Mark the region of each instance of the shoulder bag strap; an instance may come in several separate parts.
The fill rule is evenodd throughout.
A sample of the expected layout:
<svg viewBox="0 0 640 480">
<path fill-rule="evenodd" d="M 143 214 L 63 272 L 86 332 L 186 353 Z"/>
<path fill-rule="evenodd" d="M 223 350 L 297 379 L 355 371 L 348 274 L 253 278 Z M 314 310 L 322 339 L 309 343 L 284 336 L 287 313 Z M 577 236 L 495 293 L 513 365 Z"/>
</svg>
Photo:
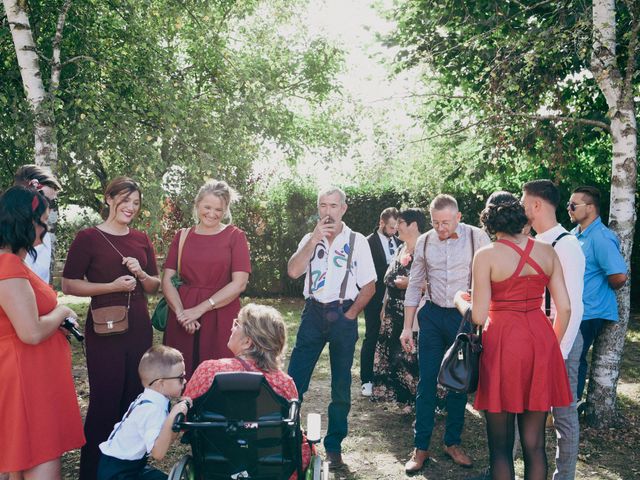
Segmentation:
<svg viewBox="0 0 640 480">
<path fill-rule="evenodd" d="M 245 371 L 253 371 L 253 370 L 247 361 L 238 356 L 234 357 L 241 363 Z"/>
<path fill-rule="evenodd" d="M 550 318 L 551 312 L 551 297 L 548 288 L 545 288 L 545 315 Z M 555 246 L 558 242 L 560 240 L 564 237 L 571 234 L 568 232 L 562 232 L 552 243 L 552 247 L 555 248 Z"/>
<path fill-rule="evenodd" d="M 348 281 L 349 274 L 351 269 L 352 259 L 355 243 L 355 232 L 352 231 L 349 238 L 349 250 L 346 267 L 346 270 L 341 287 L 339 297 L 339 301 L 341 305 L 345 298 Z"/>
<path fill-rule="evenodd" d="M 109 244 L 120 256 L 123 260 L 125 257 L 115 246 L 98 227 L 94 227 L 100 234 Z M 128 311 L 130 307 L 130 304 L 131 292 L 128 292 L 127 309 Z M 90 303 L 90 308 L 92 308 L 91 305 Z"/>
<path fill-rule="evenodd" d="M 178 249 L 178 256 L 177 271 L 178 275 L 180 275 L 181 265 L 181 261 L 183 249 L 188 234 L 191 229 L 190 227 L 188 228 L 182 228 L 180 234 Z"/>
</svg>

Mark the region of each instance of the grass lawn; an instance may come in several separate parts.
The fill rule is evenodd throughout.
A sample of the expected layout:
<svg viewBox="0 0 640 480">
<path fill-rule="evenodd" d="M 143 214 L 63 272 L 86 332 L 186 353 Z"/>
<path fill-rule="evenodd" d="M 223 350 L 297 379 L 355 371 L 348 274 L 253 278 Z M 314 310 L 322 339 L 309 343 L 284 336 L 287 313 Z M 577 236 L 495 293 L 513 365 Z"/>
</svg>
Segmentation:
<svg viewBox="0 0 640 480">
<path fill-rule="evenodd" d="M 359 340 L 353 367 L 352 405 L 349 435 L 343 444 L 343 457 L 349 468 L 331 475 L 336 479 L 387 479 L 406 478 L 403 467 L 412 448 L 412 425 L 414 414 L 404 412 L 392 404 L 373 403 L 360 395 L 359 368 Z M 577 479 L 629 480 L 640 479 L 640 336 L 640 315 L 635 315 L 630 323 L 618 392 L 618 402 L 622 419 L 620 427 L 605 431 L 595 431 L 582 425 L 581 440 Z M 437 416 L 431 447 L 434 458 L 430 465 L 415 477 L 433 480 L 464 479 L 478 474 L 489 464 L 483 418 L 472 407 L 472 398 L 467 407 L 463 437 L 463 445 L 476 461 L 473 469 L 463 469 L 456 466 L 441 453 L 445 416 Z M 327 348 L 319 360 L 303 406 L 303 419 L 309 411 L 323 414 L 323 430 L 326 430 L 326 412 L 330 397 L 330 374 Z M 254 301 L 275 306 L 283 315 L 288 327 L 288 353 L 294 344 L 303 302 L 299 299 L 280 298 L 276 299 L 259 299 Z M 73 373 L 83 415 L 86 410 L 88 397 L 88 387 L 84 357 L 78 343 L 73 341 L 74 363 Z M 64 479 L 76 479 L 80 452 L 74 451 L 63 456 Z M 159 466 L 168 472 L 173 464 L 190 449 L 177 443 Z M 547 452 L 549 463 L 549 479 L 555 467 L 555 432 L 547 429 Z M 63 299 L 84 318 L 87 306 L 86 302 L 75 303 L 74 298 Z M 516 462 L 516 474 L 523 478 L 523 463 L 520 457 Z M 360 317 L 360 340 L 364 334 L 364 321 Z M 154 341 L 161 342 L 161 335 L 156 332 Z"/>
</svg>

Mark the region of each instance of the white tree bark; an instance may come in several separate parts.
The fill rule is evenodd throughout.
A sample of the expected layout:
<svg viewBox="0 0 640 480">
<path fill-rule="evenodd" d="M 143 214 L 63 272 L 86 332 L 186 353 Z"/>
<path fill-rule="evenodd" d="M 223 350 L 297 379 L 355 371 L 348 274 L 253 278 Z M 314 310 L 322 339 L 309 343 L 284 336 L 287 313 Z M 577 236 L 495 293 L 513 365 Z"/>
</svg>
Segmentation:
<svg viewBox="0 0 640 480">
<path fill-rule="evenodd" d="M 57 161 L 57 143 L 55 139 L 54 126 L 52 110 L 47 101 L 48 96 L 43 83 L 40 68 L 38 55 L 29 20 L 27 13 L 22 4 L 15 0 L 3 0 L 4 6 L 13 40 L 25 94 L 35 119 L 34 132 L 35 141 L 34 146 L 35 164 L 54 167 Z"/>
<path fill-rule="evenodd" d="M 622 253 L 629 269 L 635 226 L 635 195 L 637 184 L 637 128 L 631 80 L 635 67 L 634 61 L 637 49 L 638 27 L 638 17 L 633 18 L 628 54 L 632 56 L 628 61 L 624 79 L 619 69 L 616 54 L 616 8 L 614 0 L 593 0 L 593 49 L 591 63 L 591 71 L 608 104 L 612 139 L 612 167 L 610 205 L 610 226 L 620 238 Z M 618 293 L 619 323 L 607 325 L 595 344 L 588 393 L 587 417 L 590 424 L 600 428 L 612 425 L 616 419 L 616 392 L 630 311 L 630 287 L 628 282 Z"/>
</svg>

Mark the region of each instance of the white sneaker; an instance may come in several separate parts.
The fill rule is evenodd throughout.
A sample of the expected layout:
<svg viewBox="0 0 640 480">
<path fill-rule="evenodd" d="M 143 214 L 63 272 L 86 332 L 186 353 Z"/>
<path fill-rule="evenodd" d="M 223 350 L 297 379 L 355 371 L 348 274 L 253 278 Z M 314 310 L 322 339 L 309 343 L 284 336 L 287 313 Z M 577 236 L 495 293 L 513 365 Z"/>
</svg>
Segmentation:
<svg viewBox="0 0 640 480">
<path fill-rule="evenodd" d="M 361 394 L 366 397 L 371 397 L 372 395 L 372 390 L 373 386 L 372 382 L 367 382 L 362 385 L 361 390 Z"/>
</svg>

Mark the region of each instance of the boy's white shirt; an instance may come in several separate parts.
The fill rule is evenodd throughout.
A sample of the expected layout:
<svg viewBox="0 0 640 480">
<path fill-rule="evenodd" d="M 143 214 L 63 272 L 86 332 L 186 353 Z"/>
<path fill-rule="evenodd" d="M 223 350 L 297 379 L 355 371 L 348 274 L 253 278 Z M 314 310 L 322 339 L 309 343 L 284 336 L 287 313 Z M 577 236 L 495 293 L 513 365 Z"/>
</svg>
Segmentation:
<svg viewBox="0 0 640 480">
<path fill-rule="evenodd" d="M 46 283 L 50 283 L 50 268 L 52 249 L 52 239 L 50 233 L 46 233 L 41 244 L 35 247 L 37 255 L 35 261 L 30 254 L 27 254 L 25 258 L 25 264 Z"/>
<path fill-rule="evenodd" d="M 114 425 L 114 430 L 107 441 L 100 443 L 99 448 L 103 454 L 123 460 L 138 460 L 150 453 L 168 415 L 169 399 L 162 394 L 146 387 L 144 391 L 132 404 L 137 404 L 131 411 L 130 415 Z M 140 404 L 146 399 L 149 403 Z"/>
</svg>

